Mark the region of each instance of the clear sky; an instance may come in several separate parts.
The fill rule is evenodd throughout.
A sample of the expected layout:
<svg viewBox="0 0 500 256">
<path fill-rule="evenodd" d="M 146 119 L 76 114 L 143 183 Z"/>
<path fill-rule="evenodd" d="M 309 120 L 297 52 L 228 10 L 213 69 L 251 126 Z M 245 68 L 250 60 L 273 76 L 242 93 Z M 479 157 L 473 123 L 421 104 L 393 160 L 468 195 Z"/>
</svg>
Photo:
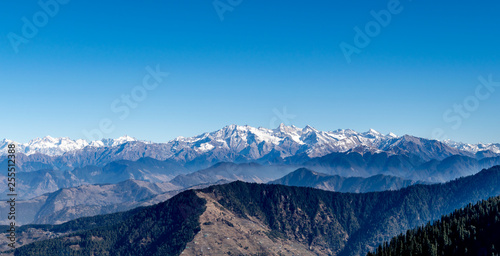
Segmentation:
<svg viewBox="0 0 500 256">
<path fill-rule="evenodd" d="M 180 1 L 174 0 L 116 1 L 40 0 L 46 7 L 35 1 L 0 1 L 0 87 L 3 100 L 0 136 L 22 142 L 47 135 L 55 137 L 88 138 L 83 131 L 100 131 L 104 137 L 115 138 L 126 134 L 140 139 L 164 142 L 179 136 L 191 136 L 232 124 L 272 128 L 282 122 L 302 127 L 308 124 L 321 130 L 352 129 L 362 132 L 372 128 L 383 133 L 409 134 L 429 138 L 438 136 L 465 142 L 500 142 L 500 85 L 494 81 L 500 81 L 500 1 L 432 1 L 428 0 L 374 1 L 272 1 L 254 0 Z M 144 89 L 155 82 L 146 70 L 147 66 L 169 74 L 154 88 Z M 490 75 L 493 82 L 480 86 L 479 76 L 488 81 Z M 136 93 L 128 102 L 122 96 Z M 344 53 L 347 44 L 353 52 Z"/>
</svg>

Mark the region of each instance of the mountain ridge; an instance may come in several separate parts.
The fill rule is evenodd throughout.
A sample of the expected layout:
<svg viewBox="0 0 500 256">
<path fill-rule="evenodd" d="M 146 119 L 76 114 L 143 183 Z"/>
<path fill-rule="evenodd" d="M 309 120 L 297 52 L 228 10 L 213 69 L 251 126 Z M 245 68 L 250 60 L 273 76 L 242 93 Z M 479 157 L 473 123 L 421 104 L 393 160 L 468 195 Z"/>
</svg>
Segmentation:
<svg viewBox="0 0 500 256">
<path fill-rule="evenodd" d="M 238 143 L 245 141 L 270 144 L 285 146 L 288 142 L 295 145 L 286 152 L 294 154 L 300 150 L 300 145 L 310 145 L 305 151 L 310 156 L 319 156 L 333 152 L 344 152 L 361 145 L 388 150 L 391 145 L 388 141 L 416 137 L 408 135 L 398 137 L 392 133 L 384 135 L 372 129 L 366 132 L 358 132 L 348 129 L 340 129 L 333 131 L 320 131 L 308 125 L 301 129 L 294 126 L 287 126 L 281 124 L 276 129 L 256 128 L 250 126 L 228 125 L 216 131 L 208 132 L 192 137 L 180 137 L 165 143 L 157 143 L 146 141 L 141 141 L 127 135 L 114 139 L 104 139 L 89 142 L 82 139 L 72 140 L 66 137 L 58 138 L 47 137 L 33 139 L 26 143 L 17 143 L 19 152 L 28 155 L 39 153 L 50 156 L 61 156 L 68 152 L 82 150 L 86 148 L 97 148 L 116 147 L 126 143 L 157 144 L 164 144 L 171 149 L 182 145 L 187 146 L 195 153 L 201 153 L 210 151 L 219 146 L 238 149 Z M 447 140 L 440 143 L 455 149 L 472 155 L 482 151 L 489 151 L 495 154 L 500 154 L 500 144 L 490 143 L 469 144 Z M 3 139 L 0 143 L 0 154 L 6 154 L 6 145 L 14 141 Z M 259 152 L 259 148 L 250 148 L 248 154 L 250 158 Z M 235 137 L 228 140 L 231 136 Z"/>
</svg>

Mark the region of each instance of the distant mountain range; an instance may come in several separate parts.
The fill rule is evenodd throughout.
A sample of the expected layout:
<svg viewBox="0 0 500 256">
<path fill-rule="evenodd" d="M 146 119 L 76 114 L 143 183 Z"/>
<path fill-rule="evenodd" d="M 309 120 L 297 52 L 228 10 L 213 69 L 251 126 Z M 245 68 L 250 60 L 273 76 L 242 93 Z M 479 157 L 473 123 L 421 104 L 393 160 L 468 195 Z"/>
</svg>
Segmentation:
<svg viewBox="0 0 500 256">
<path fill-rule="evenodd" d="M 460 155 L 452 155 L 441 160 L 433 159 L 427 161 L 417 156 L 405 153 L 397 154 L 390 154 L 384 151 L 378 153 L 349 151 L 340 153 L 333 153 L 320 157 L 306 160 L 300 165 L 319 172 L 347 177 L 354 176 L 366 177 L 380 174 L 401 177 L 407 179 L 431 182 L 443 182 L 457 178 L 474 174 L 478 170 L 491 167 L 500 164 L 500 156 L 482 158 L 480 159 L 472 157 Z"/>
<path fill-rule="evenodd" d="M 244 163 L 257 163 L 263 165 L 287 165 L 297 167 L 314 167 L 316 171 L 344 176 L 372 176 L 378 174 L 392 175 L 415 180 L 421 179 L 435 181 L 443 181 L 474 173 L 478 169 L 490 167 L 497 163 L 497 159 L 500 155 L 500 144 L 486 144 L 472 145 L 447 141 L 443 142 L 405 135 L 399 137 L 391 133 L 384 135 L 372 130 L 362 133 L 351 130 L 338 130 L 329 132 L 319 131 L 309 126 L 303 128 L 281 125 L 277 129 L 256 128 L 248 126 L 229 125 L 217 131 L 189 138 L 180 137 L 167 143 L 156 143 L 139 141 L 127 136 L 113 140 L 109 139 L 88 143 L 82 140 L 73 141 L 67 138 L 56 139 L 49 137 L 33 140 L 25 144 L 18 144 L 18 171 L 28 172 L 46 169 L 64 171 L 97 167 L 101 168 L 120 160 L 135 161 L 145 158 L 168 162 L 174 170 L 183 169 L 191 172 L 207 168 L 221 162 Z M 441 174 L 439 164 L 451 157 L 462 157 L 461 168 Z M 4 139 L 0 144 L 0 162 L 5 164 L 7 160 L 5 153 L 9 141 Z M 158 177 L 163 180 L 167 177 Z"/>
<path fill-rule="evenodd" d="M 415 155 L 426 161 L 433 159 L 440 160 L 453 155 L 459 155 L 479 158 L 496 156 L 500 155 L 500 144 L 467 144 L 448 141 L 441 142 L 407 135 L 399 137 L 391 133 L 384 135 L 372 129 L 364 133 L 360 133 L 352 130 L 320 131 L 308 126 L 301 128 L 281 124 L 277 129 L 256 128 L 247 126 L 230 125 L 216 131 L 188 138 L 180 137 L 166 143 L 156 143 L 140 141 L 128 136 L 121 137 L 117 139 L 105 139 L 98 141 L 88 142 L 84 140 L 72 140 L 68 138 L 53 138 L 49 136 L 32 140 L 24 144 L 18 144 L 18 152 L 29 156 L 29 162 L 37 162 L 44 163 L 57 162 L 56 167 L 61 168 L 74 168 L 89 165 L 103 165 L 116 160 L 136 160 L 142 157 L 149 157 L 159 160 L 169 159 L 198 168 L 202 166 L 207 167 L 221 161 L 231 162 L 268 161 L 272 162 L 276 158 L 289 158 L 302 155 L 312 158 L 319 157 L 336 152 L 346 152 L 350 150 L 376 153 L 382 151 L 392 155 L 397 154 Z M 5 155 L 7 151 L 7 144 L 13 141 L 5 139 L 0 142 L 0 153 Z"/>
<path fill-rule="evenodd" d="M 479 172 L 475 175 L 436 185 L 415 185 L 399 190 L 358 194 L 331 192 L 309 188 L 236 182 L 183 192 L 163 203 L 126 212 L 79 219 L 55 226 L 24 226 L 18 239 L 22 241 L 28 235 L 31 240 L 46 239 L 51 236 L 66 236 L 28 244 L 17 249 L 14 255 L 59 255 L 63 254 L 80 255 L 201 255 L 205 254 L 216 255 L 360 255 L 372 250 L 379 244 L 404 231 L 427 223 L 466 205 L 500 194 L 500 166 Z"/>
<path fill-rule="evenodd" d="M 82 139 L 74 140 L 67 138 L 54 138 L 50 136 L 45 136 L 47 137 L 33 139 L 27 143 L 18 143 L 12 140 L 4 139 L 0 142 L 0 153 L 6 155 L 8 144 L 15 143 L 17 147 L 17 151 L 26 155 L 41 154 L 51 156 L 57 156 L 72 151 L 80 150 L 86 147 L 92 147 L 96 148 L 103 147 L 113 147 L 118 146 L 127 142 L 136 141 L 138 140 L 128 136 L 124 136 L 116 139 L 104 139 L 97 141 L 88 142 Z"/>
<path fill-rule="evenodd" d="M 240 164 L 225 162 L 221 162 L 210 167 L 199 171 L 187 174 L 182 174 L 169 181 L 178 186 L 187 187 L 202 183 L 212 183 L 221 180 L 234 181 L 239 180 L 248 182 L 265 183 L 276 179 L 282 177 L 295 170 L 295 166 L 279 165 L 273 166 L 257 164 L 258 163 L 240 163 Z"/>
<path fill-rule="evenodd" d="M 342 177 L 338 175 L 333 176 L 321 173 L 318 173 L 305 168 L 301 168 L 279 179 L 269 182 L 269 184 L 277 184 L 291 186 L 295 186 L 316 188 L 328 191 L 361 193 L 378 191 L 397 190 L 412 185 L 421 183 L 415 181 L 402 179 L 398 177 L 382 175 L 377 175 L 366 178 L 358 177 Z"/>
</svg>

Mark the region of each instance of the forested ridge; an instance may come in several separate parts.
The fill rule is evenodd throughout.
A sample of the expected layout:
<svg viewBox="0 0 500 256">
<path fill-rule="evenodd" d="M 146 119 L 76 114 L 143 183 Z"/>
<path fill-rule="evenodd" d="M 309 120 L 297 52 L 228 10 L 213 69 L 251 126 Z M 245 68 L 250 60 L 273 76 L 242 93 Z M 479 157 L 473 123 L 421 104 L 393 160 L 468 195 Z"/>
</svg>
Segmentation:
<svg viewBox="0 0 500 256">
<path fill-rule="evenodd" d="M 474 205 L 470 204 L 466 207 L 443 217 L 439 220 L 421 227 L 406 232 L 379 246 L 376 251 L 372 253 L 368 253 L 368 256 L 425 255 L 489 255 L 499 255 L 500 250 L 500 197 L 495 197 Z"/>
</svg>

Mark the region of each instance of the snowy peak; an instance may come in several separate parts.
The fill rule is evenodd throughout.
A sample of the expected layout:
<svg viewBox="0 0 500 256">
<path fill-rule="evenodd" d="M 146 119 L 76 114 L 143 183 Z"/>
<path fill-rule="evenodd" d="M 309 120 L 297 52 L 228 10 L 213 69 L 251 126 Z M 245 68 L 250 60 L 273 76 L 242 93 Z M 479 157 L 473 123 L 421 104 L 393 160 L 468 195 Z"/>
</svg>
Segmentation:
<svg viewBox="0 0 500 256">
<path fill-rule="evenodd" d="M 302 130 L 302 129 L 296 127 L 292 125 L 293 126 L 286 126 L 285 124 L 281 123 L 275 131 L 283 133 L 296 133 Z"/>
<path fill-rule="evenodd" d="M 112 146 L 115 146 L 123 144 L 129 142 L 133 142 L 138 140 L 134 138 L 126 135 L 121 137 L 120 137 L 114 140 Z"/>
<path fill-rule="evenodd" d="M 28 155 L 36 153 L 40 153 L 53 156 L 54 155 L 60 155 L 66 152 L 81 149 L 89 145 L 85 140 L 77 140 L 75 141 L 68 138 L 54 138 L 50 136 L 46 136 L 46 137 L 34 139 L 25 144 L 18 144 L 18 147 L 22 150 L 24 147 L 24 153 Z"/>
<path fill-rule="evenodd" d="M 46 137 L 33 139 L 26 143 L 18 143 L 11 140 L 5 139 L 0 142 L 0 155 L 4 155 L 7 154 L 8 148 L 8 144 L 12 143 L 16 143 L 18 150 L 16 151 L 29 155 L 38 153 L 50 156 L 57 156 L 62 155 L 67 152 L 75 151 L 83 149 L 88 146 L 93 147 L 114 147 L 127 142 L 136 141 L 136 139 L 129 136 L 125 136 L 115 139 L 104 139 L 97 141 L 88 142 L 82 139 L 73 140 L 67 137 L 57 138 L 49 136 L 44 136 Z"/>
<path fill-rule="evenodd" d="M 382 136 L 382 134 L 375 130 L 370 128 L 369 131 L 366 132 L 366 134 L 370 134 L 380 136 Z"/>
<path fill-rule="evenodd" d="M 302 128 L 302 132 L 304 133 L 317 132 L 319 131 L 314 128 L 308 125 L 307 124 L 303 130 Z"/>
<path fill-rule="evenodd" d="M 387 137 L 396 138 L 399 137 L 395 134 L 391 132 L 390 133 L 385 136 Z"/>
<path fill-rule="evenodd" d="M 377 131 L 373 129 L 368 129 L 370 130 L 364 133 L 363 132 L 363 136 L 370 138 L 376 139 L 377 138 L 384 137 L 384 135 L 383 135 Z"/>
</svg>

